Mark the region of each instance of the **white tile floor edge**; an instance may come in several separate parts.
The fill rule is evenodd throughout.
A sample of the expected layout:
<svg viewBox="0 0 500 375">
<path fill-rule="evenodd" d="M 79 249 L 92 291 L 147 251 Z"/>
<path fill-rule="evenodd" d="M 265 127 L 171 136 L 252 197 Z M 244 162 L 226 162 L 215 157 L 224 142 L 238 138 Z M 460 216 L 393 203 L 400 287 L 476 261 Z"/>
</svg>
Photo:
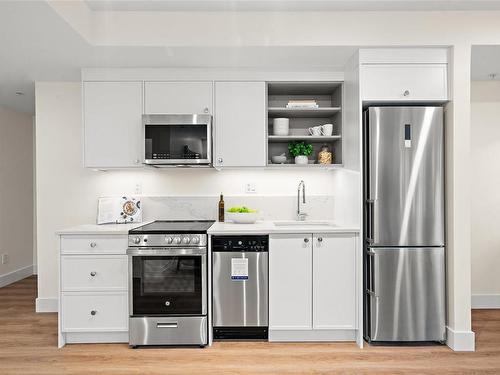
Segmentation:
<svg viewBox="0 0 500 375">
<path fill-rule="evenodd" d="M 30 265 L 14 271 L 13 271 L 3 275 L 0 275 L 0 288 L 21 280 L 32 275 L 33 275 L 33 265 Z"/>
<path fill-rule="evenodd" d="M 56 298 L 36 298 L 36 306 L 35 310 L 38 314 L 39 313 L 58 312 L 58 299 Z"/>
<path fill-rule="evenodd" d="M 446 327 L 447 333 L 447 340 L 446 344 L 454 351 L 466 351 L 470 352 L 475 351 L 475 333 L 472 331 L 456 331 L 450 328 L 451 327 Z"/>
<path fill-rule="evenodd" d="M 473 309 L 496 309 L 500 308 L 500 294 L 473 294 L 472 297 L 471 304 Z"/>
</svg>

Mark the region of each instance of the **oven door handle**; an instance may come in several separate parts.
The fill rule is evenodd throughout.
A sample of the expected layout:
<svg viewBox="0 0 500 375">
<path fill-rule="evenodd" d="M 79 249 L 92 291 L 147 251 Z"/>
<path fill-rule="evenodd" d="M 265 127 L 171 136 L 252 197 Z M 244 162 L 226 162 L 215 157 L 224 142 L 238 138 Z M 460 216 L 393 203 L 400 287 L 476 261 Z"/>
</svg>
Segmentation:
<svg viewBox="0 0 500 375">
<path fill-rule="evenodd" d="M 199 256 L 206 255 L 207 251 L 206 247 L 195 247 L 191 248 L 127 248 L 127 255 L 136 256 L 195 256 Z"/>
</svg>

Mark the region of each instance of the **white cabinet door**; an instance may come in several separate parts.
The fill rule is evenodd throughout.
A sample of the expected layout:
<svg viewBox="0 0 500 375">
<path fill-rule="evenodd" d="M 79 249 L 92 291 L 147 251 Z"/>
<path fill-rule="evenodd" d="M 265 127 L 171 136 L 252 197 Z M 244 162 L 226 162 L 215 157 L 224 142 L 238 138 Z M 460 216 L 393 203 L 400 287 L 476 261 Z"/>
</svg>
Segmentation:
<svg viewBox="0 0 500 375">
<path fill-rule="evenodd" d="M 138 167 L 142 166 L 141 146 L 142 128 L 142 82 L 83 82 L 84 130 L 84 166 L 91 168 L 109 168 Z"/>
<path fill-rule="evenodd" d="M 181 81 L 177 82 L 145 82 L 145 114 L 195 114 L 212 113 L 213 91 L 213 83 L 208 81 L 202 82 L 192 82 Z"/>
<path fill-rule="evenodd" d="M 265 82 L 215 82 L 215 132 L 216 138 L 214 163 L 216 167 L 253 167 L 266 165 L 266 87 Z"/>
<path fill-rule="evenodd" d="M 444 101 L 448 99 L 447 72 L 447 64 L 367 64 L 362 66 L 361 73 L 362 99 L 366 101 Z"/>
<path fill-rule="evenodd" d="M 312 239 L 310 234 L 301 235 L 288 234 L 286 235 L 271 235 L 269 251 L 269 330 L 312 330 Z"/>
<path fill-rule="evenodd" d="M 356 329 L 356 266 L 355 262 L 356 256 L 356 246 L 355 237 L 344 234 L 340 235 L 334 234 L 314 234 L 313 239 L 313 329 Z"/>
</svg>

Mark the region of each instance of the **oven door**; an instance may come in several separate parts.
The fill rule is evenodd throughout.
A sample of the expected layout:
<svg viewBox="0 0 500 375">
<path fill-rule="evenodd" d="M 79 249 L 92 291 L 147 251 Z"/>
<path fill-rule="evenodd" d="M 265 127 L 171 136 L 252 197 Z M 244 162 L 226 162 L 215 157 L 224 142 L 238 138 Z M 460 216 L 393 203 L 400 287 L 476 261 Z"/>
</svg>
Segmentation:
<svg viewBox="0 0 500 375">
<path fill-rule="evenodd" d="M 195 248 L 155 249 L 130 249 L 126 252 L 129 254 L 129 305 L 130 316 L 175 316 L 184 315 L 188 316 L 201 315 L 207 315 L 207 261 L 206 248 Z"/>
<path fill-rule="evenodd" d="M 165 165 L 198 165 L 202 166 L 211 165 L 212 161 L 212 146 L 211 115 L 200 114 L 202 115 L 143 115 L 144 163 L 148 165 L 160 166 Z"/>
</svg>

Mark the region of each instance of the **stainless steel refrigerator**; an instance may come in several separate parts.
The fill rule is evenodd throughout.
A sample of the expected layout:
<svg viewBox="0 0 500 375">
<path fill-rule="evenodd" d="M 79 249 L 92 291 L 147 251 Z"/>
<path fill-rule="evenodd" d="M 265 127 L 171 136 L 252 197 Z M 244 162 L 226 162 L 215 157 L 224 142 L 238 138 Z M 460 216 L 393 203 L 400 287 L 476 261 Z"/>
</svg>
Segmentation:
<svg viewBox="0 0 500 375">
<path fill-rule="evenodd" d="M 365 288 L 364 313 L 364 336 L 370 342 L 393 342 L 444 341 L 446 304 L 445 297 L 445 228 L 444 195 L 444 141 L 443 108 L 416 106 L 412 107 L 369 107 L 364 113 L 363 137 L 364 141 L 364 228 L 365 232 L 364 259 L 364 284 Z"/>
</svg>

